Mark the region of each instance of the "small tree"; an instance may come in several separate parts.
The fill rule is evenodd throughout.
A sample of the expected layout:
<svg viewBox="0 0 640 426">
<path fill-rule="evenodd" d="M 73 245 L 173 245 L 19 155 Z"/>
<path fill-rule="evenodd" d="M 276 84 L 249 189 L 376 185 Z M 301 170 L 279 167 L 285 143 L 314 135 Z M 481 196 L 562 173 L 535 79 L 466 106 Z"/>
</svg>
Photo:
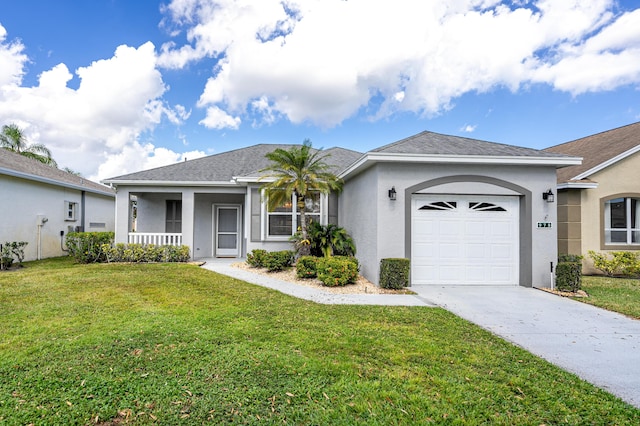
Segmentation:
<svg viewBox="0 0 640 426">
<path fill-rule="evenodd" d="M 322 151 L 313 149 L 311 143 L 307 138 L 301 146 L 296 146 L 287 150 L 279 148 L 265 155 L 273 163 L 260 171 L 266 174 L 260 179 L 271 180 L 262 186 L 267 198 L 267 205 L 270 210 L 291 201 L 294 196 L 297 202 L 297 210 L 300 214 L 300 221 L 299 225 L 301 238 L 297 248 L 299 256 L 309 255 L 310 251 L 306 217 L 307 201 L 313 192 L 318 192 L 325 195 L 333 191 L 342 191 L 342 180 L 330 171 L 331 166 L 326 163 L 327 155 L 322 155 Z"/>
<path fill-rule="evenodd" d="M 31 158 L 53 167 L 57 167 L 57 164 L 52 157 L 50 150 L 44 144 L 28 144 L 23 132 L 16 124 L 11 124 L 7 125 L 3 125 L 0 135 L 0 147 L 1 147 L 29 158 Z"/>
</svg>

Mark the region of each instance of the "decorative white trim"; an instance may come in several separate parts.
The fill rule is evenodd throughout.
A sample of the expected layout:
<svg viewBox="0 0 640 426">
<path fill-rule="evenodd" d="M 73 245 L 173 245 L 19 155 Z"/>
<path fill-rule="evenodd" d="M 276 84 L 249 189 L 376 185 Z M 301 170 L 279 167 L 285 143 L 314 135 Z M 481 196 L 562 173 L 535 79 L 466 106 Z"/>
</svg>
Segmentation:
<svg viewBox="0 0 640 426">
<path fill-rule="evenodd" d="M 370 152 L 364 155 L 340 174 L 339 177 L 343 179 L 360 169 L 368 167 L 368 163 L 385 162 L 428 163 L 463 164 L 489 164 L 512 165 L 526 165 L 557 166 L 555 167 L 578 165 L 582 164 L 582 157 L 540 157 L 518 156 L 499 156 L 477 155 L 453 155 L 419 154 L 383 153 Z"/>
<path fill-rule="evenodd" d="M 118 186 L 118 185 L 147 186 L 189 186 L 193 187 L 212 186 L 217 186 L 236 187 L 240 185 L 232 181 L 173 181 L 151 180 L 130 180 L 108 179 L 101 182 L 103 183 Z"/>
<path fill-rule="evenodd" d="M 557 185 L 557 189 L 559 190 L 566 189 L 593 189 L 598 187 L 598 183 L 594 182 L 588 182 L 590 183 L 582 182 L 564 182 L 562 183 Z"/>
<path fill-rule="evenodd" d="M 588 170 L 574 177 L 570 180 L 578 180 L 583 179 L 591 175 L 632 155 L 640 151 L 640 144 L 618 155 L 603 162 Z"/>
</svg>

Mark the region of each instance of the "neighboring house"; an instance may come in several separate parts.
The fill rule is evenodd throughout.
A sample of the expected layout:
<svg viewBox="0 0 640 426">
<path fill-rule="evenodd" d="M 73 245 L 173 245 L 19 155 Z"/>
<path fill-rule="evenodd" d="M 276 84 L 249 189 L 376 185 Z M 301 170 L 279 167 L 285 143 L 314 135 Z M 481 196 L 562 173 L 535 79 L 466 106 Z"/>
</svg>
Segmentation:
<svg viewBox="0 0 640 426">
<path fill-rule="evenodd" d="M 593 135 L 545 149 L 546 152 L 583 156 L 583 163 L 558 170 L 558 213 L 559 219 L 558 240 L 559 252 L 586 256 L 585 272 L 589 273 L 596 272 L 587 256 L 590 249 L 599 252 L 615 250 L 640 250 L 640 122 Z"/>
<path fill-rule="evenodd" d="M 328 162 L 345 182 L 343 193 L 315 199 L 311 216 L 323 223 L 339 223 L 355 240 L 362 275 L 377 284 L 381 258 L 404 257 L 411 259 L 412 284 L 485 284 L 535 286 L 549 286 L 550 264 L 556 260 L 556 205 L 543 200 L 542 194 L 555 187 L 557 167 L 580 164 L 580 158 L 530 149 L 428 132 L 424 132 L 363 154 L 340 148 L 327 149 Z M 104 181 L 116 187 L 116 242 L 182 243 L 190 246 L 194 259 L 221 256 L 240 257 L 257 248 L 272 250 L 291 249 L 289 238 L 296 229 L 295 200 L 270 212 L 260 193 L 260 170 L 269 164 L 264 154 L 288 145 L 258 145 L 168 166 L 112 178 Z M 137 227 L 133 233 L 134 211 Z"/>
<path fill-rule="evenodd" d="M 17 241 L 25 241 L 29 244 L 25 248 L 25 260 L 34 260 L 65 255 L 64 235 L 73 230 L 96 231 L 114 231 L 115 193 L 113 189 L 47 165 L 13 152 L 0 148 L 0 198 L 2 205 L 0 212 L 0 243 Z"/>
</svg>

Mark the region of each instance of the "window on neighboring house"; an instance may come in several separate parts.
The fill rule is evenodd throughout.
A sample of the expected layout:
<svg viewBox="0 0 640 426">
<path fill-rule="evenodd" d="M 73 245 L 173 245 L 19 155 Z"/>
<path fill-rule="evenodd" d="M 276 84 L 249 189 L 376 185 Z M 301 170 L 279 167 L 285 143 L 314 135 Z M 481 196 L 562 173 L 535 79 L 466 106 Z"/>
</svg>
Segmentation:
<svg viewBox="0 0 640 426">
<path fill-rule="evenodd" d="M 294 194 L 290 200 L 272 210 L 266 210 L 266 204 L 265 202 L 266 218 L 267 237 L 288 237 L 293 235 L 299 226 L 300 220 L 300 215 L 297 205 L 297 201 Z M 306 209 L 305 213 L 307 224 L 321 221 L 321 194 L 318 192 L 314 192 L 305 199 Z"/>
<path fill-rule="evenodd" d="M 625 245 L 640 244 L 640 198 L 623 197 L 625 198 L 618 198 L 606 201 L 604 205 L 604 223 L 605 245 Z"/>
<path fill-rule="evenodd" d="M 77 219 L 77 209 L 78 203 L 75 202 L 65 201 L 65 220 L 68 221 L 76 221 Z"/>
<path fill-rule="evenodd" d="M 181 233 L 182 223 L 181 216 L 182 218 L 182 204 L 181 200 L 166 200 L 166 219 L 165 232 L 170 233 Z"/>
</svg>

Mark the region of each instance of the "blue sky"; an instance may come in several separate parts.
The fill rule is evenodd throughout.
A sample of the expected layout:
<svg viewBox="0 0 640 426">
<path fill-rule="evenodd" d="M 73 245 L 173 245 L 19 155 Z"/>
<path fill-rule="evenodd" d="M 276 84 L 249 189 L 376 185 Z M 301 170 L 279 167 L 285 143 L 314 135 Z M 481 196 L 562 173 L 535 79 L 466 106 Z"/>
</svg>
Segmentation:
<svg viewBox="0 0 640 426">
<path fill-rule="evenodd" d="M 492 0 L 425 1 L 341 0 L 172 0 L 160 1 L 96 0 L 25 0 L 0 3 L 0 124 L 20 124 L 30 141 L 47 144 L 60 164 L 97 180 L 259 143 L 298 143 L 309 137 L 316 147 L 341 146 L 363 152 L 425 130 L 535 148 L 544 148 L 640 120 L 640 1 L 521 0 L 508 2 Z"/>
</svg>

